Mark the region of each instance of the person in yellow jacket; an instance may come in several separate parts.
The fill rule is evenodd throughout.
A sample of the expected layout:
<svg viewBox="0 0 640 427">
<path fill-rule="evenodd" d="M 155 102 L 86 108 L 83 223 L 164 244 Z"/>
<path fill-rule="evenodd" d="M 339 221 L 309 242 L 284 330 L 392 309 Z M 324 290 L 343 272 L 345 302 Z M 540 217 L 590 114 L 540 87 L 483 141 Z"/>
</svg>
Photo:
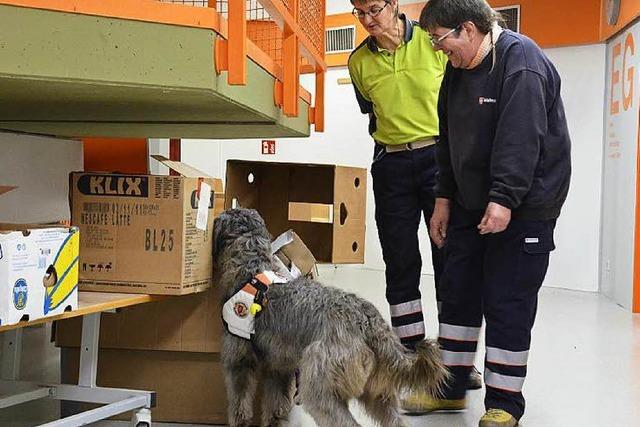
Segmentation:
<svg viewBox="0 0 640 427">
<path fill-rule="evenodd" d="M 435 146 L 439 130 L 437 104 L 440 87 L 447 61 L 445 54 L 433 49 L 427 33 L 416 23 L 398 11 L 398 0 L 352 0 L 354 15 L 370 35 L 349 55 L 348 67 L 361 113 L 369 115 L 369 132 L 375 143 L 371 170 L 375 203 L 375 216 L 386 269 L 386 298 L 390 306 L 391 322 L 394 330 L 404 345 L 411 348 L 426 336 L 419 286 L 422 262 L 418 242 L 418 228 L 422 216 L 427 224 L 433 212 L 435 199 L 434 187 L 437 170 L 435 158 Z M 436 300 L 439 294 L 438 286 L 443 264 L 441 250 L 431 241 L 432 261 L 436 286 Z M 479 372 L 470 378 L 469 388 L 481 388 Z"/>
</svg>

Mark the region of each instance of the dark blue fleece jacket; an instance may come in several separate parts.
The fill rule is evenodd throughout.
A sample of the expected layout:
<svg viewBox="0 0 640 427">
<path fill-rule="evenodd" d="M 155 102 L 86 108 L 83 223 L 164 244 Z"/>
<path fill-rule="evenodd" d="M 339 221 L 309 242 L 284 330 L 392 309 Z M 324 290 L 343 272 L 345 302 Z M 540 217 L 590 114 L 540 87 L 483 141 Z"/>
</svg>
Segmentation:
<svg viewBox="0 0 640 427">
<path fill-rule="evenodd" d="M 513 218 L 540 220 L 557 218 L 568 192 L 571 171 L 570 156 L 570 140 L 560 93 L 560 78 L 554 66 L 535 43 L 525 36 L 505 30 L 496 41 L 494 66 L 491 52 L 477 68 L 471 70 L 457 69 L 448 64 L 441 88 L 439 101 L 440 139 L 436 148 L 439 170 L 436 188 L 436 196 L 454 199 L 465 208 L 483 210 L 490 200 L 512 209 Z"/>
</svg>

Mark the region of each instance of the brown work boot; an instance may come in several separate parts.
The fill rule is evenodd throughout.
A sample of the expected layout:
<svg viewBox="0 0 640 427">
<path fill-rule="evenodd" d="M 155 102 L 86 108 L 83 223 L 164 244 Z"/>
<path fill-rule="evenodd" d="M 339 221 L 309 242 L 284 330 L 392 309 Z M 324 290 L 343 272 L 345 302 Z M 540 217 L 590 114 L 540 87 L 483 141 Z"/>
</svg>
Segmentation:
<svg viewBox="0 0 640 427">
<path fill-rule="evenodd" d="M 473 390 L 480 389 L 482 388 L 482 375 L 475 366 L 473 366 L 468 379 L 467 386 L 468 391 L 469 390 Z"/>
<path fill-rule="evenodd" d="M 410 391 L 401 397 L 401 408 L 406 412 L 410 414 L 424 414 L 436 411 L 458 411 L 466 409 L 466 399 L 442 399 L 434 398 L 426 393 L 414 391 Z"/>
<path fill-rule="evenodd" d="M 518 421 L 512 415 L 505 411 L 500 409 L 488 409 L 482 417 L 479 422 L 479 427 L 515 427 L 518 425 Z"/>
</svg>

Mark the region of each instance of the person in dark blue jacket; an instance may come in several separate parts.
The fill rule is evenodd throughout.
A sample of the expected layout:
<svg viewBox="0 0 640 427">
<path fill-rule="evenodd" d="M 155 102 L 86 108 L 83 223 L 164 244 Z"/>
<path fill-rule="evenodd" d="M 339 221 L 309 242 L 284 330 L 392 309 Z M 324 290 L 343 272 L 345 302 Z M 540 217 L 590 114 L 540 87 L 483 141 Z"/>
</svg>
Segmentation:
<svg viewBox="0 0 640 427">
<path fill-rule="evenodd" d="M 554 249 L 553 231 L 569 188 L 570 174 L 570 141 L 560 90 L 560 78 L 554 66 L 537 45 L 527 37 L 501 28 L 498 24 L 499 16 L 484 0 L 429 0 L 422 12 L 419 25 L 429 32 L 434 47 L 448 55 L 449 61 L 439 95 L 439 140 L 435 147 L 439 171 L 436 183 L 436 204 L 430 223 L 430 236 L 446 253 L 441 285 L 440 338 L 443 359 L 452 374 L 452 379 L 440 399 L 434 399 L 416 410 L 461 409 L 465 407 L 465 383 L 472 367 L 483 317 L 486 323 L 485 396 L 486 413 L 480 420 L 480 427 L 514 427 L 523 414 L 525 405 L 522 389 L 525 378 L 538 294 L 547 270 L 550 252 Z"/>
</svg>

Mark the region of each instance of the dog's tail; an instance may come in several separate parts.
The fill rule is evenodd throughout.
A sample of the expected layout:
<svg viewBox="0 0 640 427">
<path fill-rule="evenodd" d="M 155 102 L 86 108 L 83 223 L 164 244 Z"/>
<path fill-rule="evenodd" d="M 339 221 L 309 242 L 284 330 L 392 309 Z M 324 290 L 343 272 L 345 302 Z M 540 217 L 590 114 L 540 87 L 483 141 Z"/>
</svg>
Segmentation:
<svg viewBox="0 0 640 427">
<path fill-rule="evenodd" d="M 427 339 L 418 343 L 414 351 L 409 350 L 402 345 L 397 337 L 383 319 L 379 318 L 376 323 L 380 322 L 384 324 L 373 328 L 377 331 L 377 336 L 369 336 L 370 344 L 378 359 L 378 369 L 379 381 L 387 383 L 386 387 L 390 386 L 399 391 L 405 388 L 422 391 L 433 396 L 437 395 L 443 385 L 448 378 L 448 373 L 442 361 L 439 347 L 436 341 Z"/>
</svg>

